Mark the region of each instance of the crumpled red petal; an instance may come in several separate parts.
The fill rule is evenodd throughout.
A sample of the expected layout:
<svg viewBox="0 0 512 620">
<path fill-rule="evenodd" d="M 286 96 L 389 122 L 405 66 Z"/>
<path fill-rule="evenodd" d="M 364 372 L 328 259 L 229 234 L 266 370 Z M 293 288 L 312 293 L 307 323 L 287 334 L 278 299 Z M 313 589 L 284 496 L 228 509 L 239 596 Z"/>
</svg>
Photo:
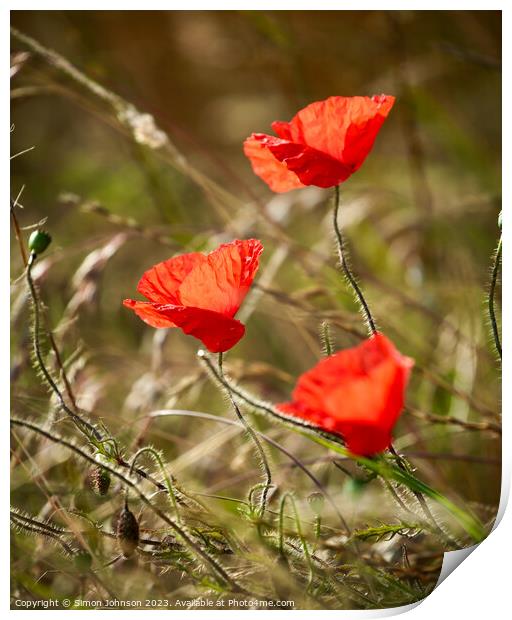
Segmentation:
<svg viewBox="0 0 512 620">
<path fill-rule="evenodd" d="M 193 336 L 201 341 L 207 349 L 213 353 L 224 352 L 228 350 L 238 343 L 245 333 L 245 327 L 241 322 L 214 311 L 199 308 L 157 304 L 127 299 L 122 303 L 134 311 L 142 320 L 153 327 L 161 328 L 170 327 L 179 327 L 187 334 Z"/>
<path fill-rule="evenodd" d="M 295 173 L 290 171 L 285 164 L 281 162 L 257 139 L 250 137 L 244 141 L 244 153 L 250 160 L 254 173 L 265 181 L 272 191 L 277 193 L 281 193 L 304 187 Z"/>
<path fill-rule="evenodd" d="M 193 268 L 205 261 L 207 257 L 203 254 L 199 253 L 188 253 L 171 258 L 156 265 L 144 273 L 137 287 L 137 291 L 146 297 L 150 301 L 163 304 L 177 302 L 176 291 L 185 278 Z"/>
<path fill-rule="evenodd" d="M 252 239 L 242 241 L 237 240 L 232 243 L 224 244 L 206 256 L 206 260 L 194 268 L 187 276 L 179 287 L 178 294 L 180 305 L 197 307 L 212 310 L 231 318 L 236 314 L 252 283 L 259 264 L 259 257 L 264 249 L 260 241 Z"/>
<path fill-rule="evenodd" d="M 352 174 L 352 170 L 330 156 L 306 145 L 263 134 L 253 134 L 253 138 L 259 142 L 270 151 L 275 158 L 286 165 L 287 169 L 295 174 L 303 185 L 314 185 L 318 187 L 327 188 L 338 184 L 345 180 Z"/>
</svg>

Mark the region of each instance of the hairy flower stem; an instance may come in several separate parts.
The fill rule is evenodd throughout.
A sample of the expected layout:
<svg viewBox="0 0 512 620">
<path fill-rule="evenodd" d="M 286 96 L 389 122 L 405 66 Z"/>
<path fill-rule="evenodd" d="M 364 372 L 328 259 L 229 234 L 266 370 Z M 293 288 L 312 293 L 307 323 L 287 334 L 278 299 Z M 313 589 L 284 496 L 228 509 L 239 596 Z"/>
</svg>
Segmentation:
<svg viewBox="0 0 512 620">
<path fill-rule="evenodd" d="M 229 381 L 217 368 L 203 351 L 199 351 L 198 355 L 214 378 L 218 382 L 229 392 L 235 395 L 238 399 L 261 413 L 276 419 L 291 426 L 297 426 L 307 429 L 313 429 L 313 425 L 306 422 L 281 413 L 273 406 L 260 400 L 255 396 L 248 393 L 247 390 L 243 389 Z M 329 438 L 333 439 L 333 435 L 329 435 Z"/>
<path fill-rule="evenodd" d="M 240 422 L 241 422 L 254 443 L 264 470 L 266 481 L 260 499 L 260 505 L 259 518 L 263 517 L 266 509 L 268 494 L 272 481 L 271 471 L 263 448 L 256 434 L 250 425 L 243 416 L 240 409 L 236 403 L 231 390 L 225 379 L 223 368 L 223 352 L 218 353 L 218 372 L 222 383 L 226 388 L 232 406 Z"/>
<path fill-rule="evenodd" d="M 494 302 L 495 291 L 501 262 L 502 244 L 502 238 L 500 237 L 497 248 L 495 253 L 490 287 L 488 299 L 488 307 L 496 349 L 499 355 L 500 359 L 502 359 L 502 347 L 495 313 Z"/>
<path fill-rule="evenodd" d="M 77 551 L 74 549 L 62 539 L 60 533 L 54 531 L 50 528 L 44 527 L 44 524 L 38 522 L 11 511 L 10 516 L 11 523 L 17 528 L 38 534 L 44 537 L 50 538 L 60 545 L 69 556 L 73 557 L 77 555 Z"/>
<path fill-rule="evenodd" d="M 53 334 L 47 325 L 46 330 L 50 345 L 55 356 L 55 360 L 59 369 L 66 391 L 75 411 L 76 411 L 76 400 L 63 365 L 59 350 Z M 27 268 L 28 258 L 24 242 L 21 233 L 21 229 L 16 214 L 15 208 L 18 204 L 19 195 L 14 201 L 11 198 L 11 207 L 10 209 L 11 217 L 20 253 L 25 270 Z"/>
<path fill-rule="evenodd" d="M 365 319 L 372 335 L 376 333 L 377 329 L 368 305 L 361 290 L 358 285 L 356 280 L 350 269 L 347 259 L 347 253 L 338 220 L 338 216 L 340 204 L 340 191 L 339 186 L 335 186 L 335 200 L 333 218 L 333 223 L 337 241 L 338 251 L 340 262 L 345 275 L 348 281 L 352 287 L 359 302 Z M 414 490 L 414 494 L 421 506 L 427 518 L 433 525 L 437 532 L 446 537 L 446 535 L 436 522 L 422 494 Z M 390 451 L 393 455 L 397 464 L 402 470 L 407 471 L 407 468 L 403 461 L 402 457 L 390 445 Z M 494 272 L 498 271 L 495 264 Z M 494 277 L 492 282 L 496 283 Z M 491 285 L 491 291 L 493 292 L 493 288 Z M 497 257 L 496 263 L 499 261 Z"/>
<path fill-rule="evenodd" d="M 338 216 L 340 204 L 340 189 L 338 185 L 335 188 L 335 196 L 333 216 L 333 223 L 336 236 L 338 253 L 341 266 L 343 270 L 344 274 L 350 285 L 353 289 L 360 306 L 371 335 L 376 333 L 377 329 L 368 305 L 361 290 L 358 285 L 348 263 L 347 252 L 338 220 Z"/>
<path fill-rule="evenodd" d="M 69 408 L 64 399 L 60 390 L 46 367 L 42 354 L 39 340 L 40 330 L 40 304 L 35 285 L 33 280 L 31 271 L 37 257 L 36 252 L 31 252 L 27 263 L 26 274 L 28 284 L 33 304 L 34 315 L 33 338 L 33 349 L 39 367 L 48 385 L 58 399 L 61 407 L 65 412 L 73 421 L 79 430 L 86 435 L 89 440 L 93 440 L 100 441 L 102 437 L 98 430 L 89 422 Z"/>
</svg>

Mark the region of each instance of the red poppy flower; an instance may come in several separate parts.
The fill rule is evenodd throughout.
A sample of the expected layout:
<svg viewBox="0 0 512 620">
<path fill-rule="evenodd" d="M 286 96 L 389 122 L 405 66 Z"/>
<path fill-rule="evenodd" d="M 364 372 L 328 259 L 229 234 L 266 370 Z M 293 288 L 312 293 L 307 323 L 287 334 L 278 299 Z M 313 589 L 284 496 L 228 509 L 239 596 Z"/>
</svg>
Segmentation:
<svg viewBox="0 0 512 620">
<path fill-rule="evenodd" d="M 323 101 L 315 102 L 298 112 L 290 122 L 275 121 L 272 126 L 278 137 L 254 132 L 244 143 L 244 152 L 251 162 L 255 174 L 260 176 L 274 192 L 283 192 L 310 185 L 326 188 L 338 185 L 359 169 L 372 147 L 378 132 L 396 100 L 393 96 L 381 95 L 370 97 L 331 97 Z"/>
<path fill-rule="evenodd" d="M 156 328 L 180 327 L 185 333 L 198 338 L 212 352 L 224 352 L 234 346 L 245 333 L 245 326 L 234 318 L 249 289 L 259 265 L 259 257 L 264 247 L 258 240 L 250 239 L 224 244 L 209 254 L 193 253 L 176 256 L 156 265 L 144 273 L 137 287 L 138 292 L 145 296 L 149 302 L 126 299 L 123 304 L 134 311 L 143 321 Z"/>
<path fill-rule="evenodd" d="M 285 413 L 305 420 L 322 429 L 342 436 L 351 453 L 368 456 L 385 450 L 391 444 L 391 432 L 403 408 L 405 390 L 413 363 L 412 359 L 401 355 L 390 340 L 380 333 L 376 333 L 356 347 L 338 352 L 321 361 L 313 368 L 300 377 L 293 393 L 293 402 L 278 405 L 278 409 Z"/>
</svg>

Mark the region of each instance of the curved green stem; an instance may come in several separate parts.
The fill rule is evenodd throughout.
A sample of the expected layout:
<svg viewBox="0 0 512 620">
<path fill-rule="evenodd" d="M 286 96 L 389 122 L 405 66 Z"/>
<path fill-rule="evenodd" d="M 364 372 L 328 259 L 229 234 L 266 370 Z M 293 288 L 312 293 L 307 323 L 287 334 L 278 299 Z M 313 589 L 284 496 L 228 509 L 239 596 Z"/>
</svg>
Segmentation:
<svg viewBox="0 0 512 620">
<path fill-rule="evenodd" d="M 300 519 L 294 497 L 290 492 L 286 492 L 281 499 L 279 511 L 279 552 L 281 556 L 285 557 L 284 548 L 284 509 L 286 500 L 289 500 L 292 505 L 294 511 L 297 533 L 302 545 L 309 570 L 308 590 L 312 583 L 314 575 L 314 566 L 308 546 L 302 530 Z"/>
<path fill-rule="evenodd" d="M 157 464 L 161 471 L 164 478 L 170 500 L 176 515 L 177 521 L 180 522 L 180 517 L 175 492 L 170 478 L 160 456 L 156 450 L 149 445 L 138 450 L 134 456 L 131 464 L 129 474 L 132 475 L 137 459 L 145 453 L 149 454 Z"/>
</svg>

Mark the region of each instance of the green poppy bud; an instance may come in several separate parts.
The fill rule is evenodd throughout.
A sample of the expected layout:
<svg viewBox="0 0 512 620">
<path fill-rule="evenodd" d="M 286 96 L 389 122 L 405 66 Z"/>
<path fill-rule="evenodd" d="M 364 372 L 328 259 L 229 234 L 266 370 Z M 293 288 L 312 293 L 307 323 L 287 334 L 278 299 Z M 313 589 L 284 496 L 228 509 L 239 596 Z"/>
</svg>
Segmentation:
<svg viewBox="0 0 512 620">
<path fill-rule="evenodd" d="M 47 248 L 51 242 L 52 238 L 46 231 L 38 229 L 38 230 L 33 231 L 29 238 L 28 247 L 30 251 L 36 254 L 40 254 L 44 252 Z"/>
</svg>

